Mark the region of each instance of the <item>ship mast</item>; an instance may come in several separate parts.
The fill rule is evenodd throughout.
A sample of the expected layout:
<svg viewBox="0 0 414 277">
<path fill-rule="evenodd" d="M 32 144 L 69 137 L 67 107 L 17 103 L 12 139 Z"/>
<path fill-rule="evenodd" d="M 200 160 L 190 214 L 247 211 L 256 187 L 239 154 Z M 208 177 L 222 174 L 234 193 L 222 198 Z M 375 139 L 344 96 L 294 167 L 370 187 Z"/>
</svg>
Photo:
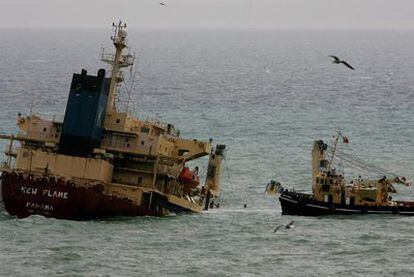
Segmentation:
<svg viewBox="0 0 414 277">
<path fill-rule="evenodd" d="M 340 135 L 342 134 L 338 131 L 336 137 L 335 136 L 334 146 L 332 151 L 332 155 L 330 161 L 329 160 L 328 170 L 330 171 L 332 168 L 332 164 L 335 156 L 338 143 Z"/>
<path fill-rule="evenodd" d="M 110 115 L 117 112 L 115 102 L 119 85 L 123 82 L 123 75 L 121 69 L 122 68 L 128 67 L 133 65 L 135 61 L 135 56 L 128 54 L 122 55 L 123 49 L 127 47 L 126 39 L 127 35 L 126 29 L 127 25 L 121 21 L 117 24 L 113 23 L 113 27 L 114 33 L 111 37 L 116 50 L 115 54 L 110 54 L 102 52 L 101 60 L 111 65 L 111 79 L 109 92 L 106 113 Z"/>
</svg>

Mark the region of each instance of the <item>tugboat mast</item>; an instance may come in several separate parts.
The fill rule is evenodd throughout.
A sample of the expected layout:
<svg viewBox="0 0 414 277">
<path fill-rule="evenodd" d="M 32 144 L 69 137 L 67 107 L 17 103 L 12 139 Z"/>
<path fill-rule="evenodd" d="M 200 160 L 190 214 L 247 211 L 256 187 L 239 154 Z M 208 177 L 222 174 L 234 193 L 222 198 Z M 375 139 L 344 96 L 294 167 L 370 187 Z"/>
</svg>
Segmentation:
<svg viewBox="0 0 414 277">
<path fill-rule="evenodd" d="M 111 65 L 112 68 L 111 73 L 111 79 L 107 107 L 107 116 L 117 112 L 116 109 L 115 100 L 119 84 L 123 82 L 123 76 L 121 68 L 128 67 L 134 64 L 135 60 L 135 56 L 129 54 L 123 55 L 122 53 L 123 49 L 127 47 L 126 39 L 127 35 L 127 30 L 126 32 L 127 25 L 121 21 L 117 24 L 113 23 L 114 34 L 111 37 L 116 50 L 115 54 L 108 54 L 103 52 L 102 55 L 101 60 Z"/>
<path fill-rule="evenodd" d="M 342 134 L 338 131 L 336 137 L 335 136 L 334 146 L 332 151 L 332 155 L 330 161 L 329 160 L 328 170 L 330 171 L 332 169 L 332 165 L 335 155 L 335 154 L 337 147 L 340 135 Z"/>
</svg>

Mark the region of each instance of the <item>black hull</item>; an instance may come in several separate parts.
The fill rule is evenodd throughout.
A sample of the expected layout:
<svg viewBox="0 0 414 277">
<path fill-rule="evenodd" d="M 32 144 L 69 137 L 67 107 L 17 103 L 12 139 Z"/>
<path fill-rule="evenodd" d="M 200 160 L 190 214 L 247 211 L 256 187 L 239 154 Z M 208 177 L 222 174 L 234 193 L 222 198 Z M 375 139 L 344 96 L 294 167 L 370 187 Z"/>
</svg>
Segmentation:
<svg viewBox="0 0 414 277">
<path fill-rule="evenodd" d="M 313 200 L 312 196 L 307 194 L 289 191 L 285 191 L 280 194 L 279 200 L 282 208 L 282 215 L 316 216 L 331 215 L 351 215 L 374 214 L 379 214 L 383 215 L 386 214 L 395 215 L 414 216 L 414 202 L 397 202 L 398 205 L 394 206 L 373 206 L 351 205 L 347 205 L 328 203 Z"/>
</svg>

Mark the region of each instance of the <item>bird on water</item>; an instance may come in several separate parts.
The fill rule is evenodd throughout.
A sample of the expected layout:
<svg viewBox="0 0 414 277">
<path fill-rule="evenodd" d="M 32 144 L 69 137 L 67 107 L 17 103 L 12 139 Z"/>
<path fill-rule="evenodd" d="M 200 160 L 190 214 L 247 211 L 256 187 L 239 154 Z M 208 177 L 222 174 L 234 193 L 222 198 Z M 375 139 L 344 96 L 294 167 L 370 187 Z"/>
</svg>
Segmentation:
<svg viewBox="0 0 414 277">
<path fill-rule="evenodd" d="M 280 228 L 284 227 L 286 229 L 290 229 L 294 227 L 294 221 L 289 222 L 288 224 L 284 225 L 280 225 L 275 228 L 274 233 L 276 233 Z"/>
<path fill-rule="evenodd" d="M 346 61 L 339 59 L 337 56 L 331 55 L 329 56 L 334 59 L 333 60 L 332 62 L 336 64 L 343 64 L 349 68 L 353 70 L 355 70 L 354 67 L 353 67 L 348 63 Z"/>
</svg>

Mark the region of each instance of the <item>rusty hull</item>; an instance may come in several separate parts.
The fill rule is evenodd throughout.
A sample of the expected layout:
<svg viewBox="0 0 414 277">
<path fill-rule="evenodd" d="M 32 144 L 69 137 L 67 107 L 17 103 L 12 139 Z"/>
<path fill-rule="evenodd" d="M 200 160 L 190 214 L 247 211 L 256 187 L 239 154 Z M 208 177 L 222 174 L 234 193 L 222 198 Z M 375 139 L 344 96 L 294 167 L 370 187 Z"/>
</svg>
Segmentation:
<svg viewBox="0 0 414 277">
<path fill-rule="evenodd" d="M 115 216 L 156 216 L 165 215 L 168 210 L 160 208 L 160 206 L 148 207 L 141 206 L 126 198 L 121 198 L 103 193 L 103 184 L 91 186 L 80 186 L 68 181 L 51 177 L 37 178 L 29 174 L 20 174 L 3 172 L 1 177 L 2 187 L 2 195 L 5 208 L 8 213 L 19 218 L 24 218 L 34 214 L 61 219 L 78 220 L 82 220 L 104 218 Z"/>
</svg>

